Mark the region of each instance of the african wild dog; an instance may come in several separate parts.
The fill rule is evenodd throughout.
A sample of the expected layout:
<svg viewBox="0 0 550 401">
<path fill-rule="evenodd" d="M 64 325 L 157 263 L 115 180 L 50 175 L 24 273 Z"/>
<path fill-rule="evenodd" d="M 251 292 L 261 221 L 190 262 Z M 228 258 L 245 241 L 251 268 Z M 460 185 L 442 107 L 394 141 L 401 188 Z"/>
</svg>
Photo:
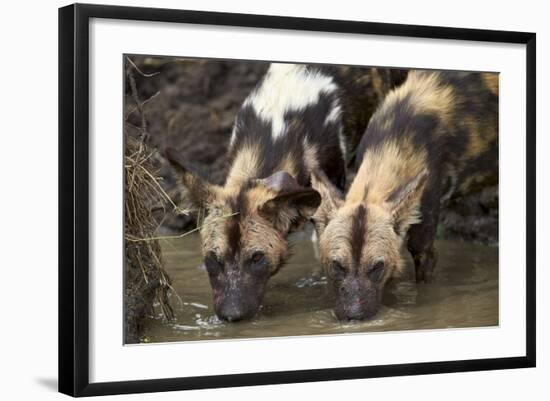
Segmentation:
<svg viewBox="0 0 550 401">
<path fill-rule="evenodd" d="M 310 175 L 313 170 L 323 171 L 333 186 L 343 189 L 345 182 L 345 157 L 346 147 L 342 132 L 341 111 L 339 88 L 331 76 L 312 66 L 287 64 L 272 64 L 266 74 L 244 102 L 236 118 L 229 146 L 229 166 L 224 185 L 220 186 L 209 183 L 190 171 L 173 150 L 167 150 L 167 157 L 180 172 L 181 179 L 196 206 L 207 209 L 207 215 L 202 225 L 201 232 L 204 261 L 213 291 L 215 312 L 222 319 L 232 321 L 250 318 L 259 310 L 268 279 L 281 268 L 290 253 L 287 236 L 310 218 L 320 203 L 320 194 L 310 186 Z"/>
<path fill-rule="evenodd" d="M 364 319 L 374 316 L 380 308 L 383 288 L 387 281 L 402 271 L 404 266 L 400 251 L 404 241 L 414 260 L 417 283 L 432 281 L 436 257 L 433 243 L 441 202 L 455 195 L 461 195 L 486 185 L 498 183 L 498 74 L 484 73 L 411 71 L 403 85 L 390 93 L 373 116 L 363 137 L 358 152 L 358 172 L 345 198 L 327 179 L 323 172 L 312 174 L 312 186 L 322 195 L 322 203 L 314 217 L 320 240 L 321 261 L 326 269 L 337 298 L 335 312 L 339 320 Z"/>
</svg>

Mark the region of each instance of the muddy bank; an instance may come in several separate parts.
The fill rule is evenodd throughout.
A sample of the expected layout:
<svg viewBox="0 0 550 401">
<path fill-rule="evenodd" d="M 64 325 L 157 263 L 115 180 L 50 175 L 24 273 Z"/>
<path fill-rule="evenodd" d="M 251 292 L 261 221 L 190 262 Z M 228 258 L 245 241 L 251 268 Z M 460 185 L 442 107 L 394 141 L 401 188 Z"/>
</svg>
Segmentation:
<svg viewBox="0 0 550 401">
<path fill-rule="evenodd" d="M 459 239 L 492 245 L 498 245 L 498 228 L 499 208 L 498 185 L 485 188 L 479 192 L 463 197 L 452 199 L 442 210 L 440 216 L 440 223 L 438 229 L 438 237 L 446 239 Z"/>
<path fill-rule="evenodd" d="M 225 172 L 226 153 L 235 116 L 243 101 L 268 68 L 268 63 L 201 60 L 132 56 L 132 59 L 145 74 L 157 74 L 153 76 L 135 75 L 140 98 L 144 101 L 149 134 L 148 145 L 161 151 L 167 147 L 175 148 L 198 170 L 215 183 L 222 183 Z M 442 209 L 438 237 L 448 239 L 460 239 L 495 245 L 498 241 L 498 186 L 468 196 L 452 200 Z M 161 232 L 181 232 L 194 226 L 196 217 L 191 214 L 177 216 L 157 207 L 156 217 L 161 225 Z M 185 191 L 177 186 L 171 169 L 159 155 L 154 160 L 163 179 L 163 184 L 168 193 L 185 208 Z M 132 111 L 134 107 L 127 84 L 125 106 L 129 125 L 139 127 L 141 122 L 139 114 Z M 374 95 L 373 102 L 381 99 Z"/>
</svg>

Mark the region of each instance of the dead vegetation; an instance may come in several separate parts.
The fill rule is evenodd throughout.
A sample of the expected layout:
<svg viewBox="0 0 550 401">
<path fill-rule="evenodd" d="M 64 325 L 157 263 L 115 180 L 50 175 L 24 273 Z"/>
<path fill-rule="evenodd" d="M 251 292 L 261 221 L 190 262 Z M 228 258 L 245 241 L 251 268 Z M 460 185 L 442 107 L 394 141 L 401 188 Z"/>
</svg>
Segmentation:
<svg viewBox="0 0 550 401">
<path fill-rule="evenodd" d="M 124 211 L 125 215 L 125 289 L 124 293 L 125 315 L 125 343 L 139 343 L 143 319 L 154 312 L 154 306 L 158 306 L 163 317 L 167 320 L 172 320 L 174 315 L 169 296 L 171 290 L 170 279 L 164 269 L 159 239 L 153 238 L 160 224 L 154 218 L 151 211 L 154 205 L 168 205 L 180 213 L 181 212 L 163 189 L 155 172 L 152 161 L 154 151 L 146 146 L 147 126 L 144 109 L 144 105 L 149 101 L 141 102 L 138 96 L 133 70 L 142 73 L 131 60 L 127 59 L 127 75 L 135 104 L 133 111 L 139 113 L 141 118 L 141 127 L 134 127 L 137 134 L 132 136 L 125 126 L 125 152 L 124 169 L 125 191 Z"/>
</svg>

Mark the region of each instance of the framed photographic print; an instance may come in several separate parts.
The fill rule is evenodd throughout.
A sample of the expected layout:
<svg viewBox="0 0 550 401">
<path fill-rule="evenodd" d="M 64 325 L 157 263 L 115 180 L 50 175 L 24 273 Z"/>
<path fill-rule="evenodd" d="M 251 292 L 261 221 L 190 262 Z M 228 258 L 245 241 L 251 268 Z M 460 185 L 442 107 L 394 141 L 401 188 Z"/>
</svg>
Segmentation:
<svg viewBox="0 0 550 401">
<path fill-rule="evenodd" d="M 59 9 L 59 391 L 80 396 L 533 367 L 535 361 L 535 34 L 531 33 L 192 11 L 77 4 Z"/>
</svg>

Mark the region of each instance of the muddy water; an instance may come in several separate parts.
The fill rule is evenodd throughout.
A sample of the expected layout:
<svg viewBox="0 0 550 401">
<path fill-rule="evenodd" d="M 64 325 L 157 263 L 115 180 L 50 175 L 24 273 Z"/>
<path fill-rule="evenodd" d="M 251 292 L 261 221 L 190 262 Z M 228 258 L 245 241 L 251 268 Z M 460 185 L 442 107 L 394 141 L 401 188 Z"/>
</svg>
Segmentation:
<svg viewBox="0 0 550 401">
<path fill-rule="evenodd" d="M 143 342 L 156 342 L 285 336 L 381 331 L 491 326 L 498 325 L 498 248 L 460 242 L 440 241 L 436 243 L 439 254 L 436 283 L 416 285 L 412 279 L 412 264 L 408 264 L 408 275 L 386 287 L 383 310 L 372 320 L 364 322 L 340 323 L 334 317 L 331 310 L 331 298 L 326 279 L 315 256 L 312 242 L 299 238 L 294 245 L 294 253 L 289 262 L 269 283 L 260 313 L 253 321 L 233 323 L 223 323 L 216 318 L 212 307 L 211 292 L 206 271 L 202 265 L 199 235 L 193 235 L 182 239 L 165 241 L 162 245 L 166 266 L 180 299 L 175 296 L 171 297 L 176 313 L 176 321 L 172 323 L 163 322 L 161 318 L 152 318 L 147 321 Z"/>
</svg>

